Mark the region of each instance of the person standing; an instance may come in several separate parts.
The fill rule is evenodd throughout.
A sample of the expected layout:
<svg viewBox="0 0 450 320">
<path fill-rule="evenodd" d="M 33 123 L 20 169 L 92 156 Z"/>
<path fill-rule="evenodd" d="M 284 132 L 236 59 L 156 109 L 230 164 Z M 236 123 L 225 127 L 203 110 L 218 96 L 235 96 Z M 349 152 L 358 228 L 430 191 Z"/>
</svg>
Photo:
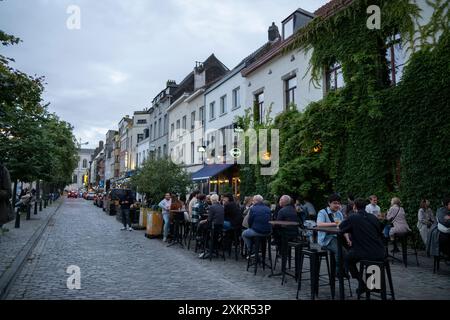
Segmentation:
<svg viewBox="0 0 450 320">
<path fill-rule="evenodd" d="M 9 172 L 5 166 L 0 163 L 0 233 L 2 234 L 10 230 L 2 226 L 7 223 L 11 220 L 12 216 L 12 209 L 10 201 L 12 197 L 11 181 Z"/>
<path fill-rule="evenodd" d="M 134 199 L 132 195 L 130 190 L 125 190 L 125 192 L 119 196 L 119 204 L 121 207 L 122 222 L 124 226 L 120 229 L 123 230 L 127 230 L 127 224 L 128 226 L 128 230 L 131 231 L 133 230 L 131 226 L 130 212 L 130 208 L 133 203 L 134 203 Z"/>
<path fill-rule="evenodd" d="M 369 197 L 370 203 L 365 207 L 366 212 L 370 213 L 376 216 L 376 217 L 380 217 L 381 211 L 380 207 L 378 205 L 378 199 L 376 195 L 372 195 Z"/>
<path fill-rule="evenodd" d="M 164 242 L 167 242 L 167 238 L 169 233 L 170 227 L 170 217 L 171 199 L 171 195 L 170 193 L 166 193 L 164 199 L 160 202 L 158 206 L 162 209 L 162 213 L 164 222 L 163 239 Z"/>
<path fill-rule="evenodd" d="M 436 220 L 434 216 L 433 212 L 430 207 L 430 203 L 428 199 L 423 199 L 420 204 L 420 208 L 418 212 L 418 218 L 417 227 L 419 231 L 421 237 L 425 246 L 427 245 L 427 241 L 429 233 L 431 227 L 435 222 Z"/>
</svg>

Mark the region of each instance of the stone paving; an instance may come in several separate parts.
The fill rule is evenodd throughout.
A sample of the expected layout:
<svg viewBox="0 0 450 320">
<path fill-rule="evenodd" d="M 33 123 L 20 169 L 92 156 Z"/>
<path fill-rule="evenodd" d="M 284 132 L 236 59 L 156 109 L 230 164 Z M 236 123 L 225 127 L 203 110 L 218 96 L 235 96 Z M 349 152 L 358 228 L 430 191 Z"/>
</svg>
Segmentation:
<svg viewBox="0 0 450 320">
<path fill-rule="evenodd" d="M 259 270 L 257 275 L 246 271 L 246 261 L 240 259 L 237 263 L 233 258 L 206 260 L 199 259 L 197 254 L 177 246 L 168 248 L 161 240 L 144 238 L 144 231 L 120 231 L 121 226 L 114 217 L 109 216 L 90 202 L 82 199 L 64 199 L 64 204 L 50 222 L 45 232 L 10 289 L 8 299 L 159 299 L 167 300 L 178 299 L 218 299 L 222 300 L 235 299 L 259 300 L 264 299 L 295 299 L 297 286 L 294 279 L 288 277 L 287 283 L 282 286 L 280 277 L 269 278 L 270 271 Z M 450 267 L 442 263 L 440 274 L 432 274 L 432 260 L 420 255 L 420 267 L 416 267 L 412 260 L 407 269 L 397 262 L 392 267 L 396 299 L 450 299 Z M 69 290 L 66 285 L 69 275 L 66 271 L 71 264 L 81 268 L 81 290 Z M 326 286 L 320 289 L 319 299 L 330 299 L 330 294 Z M 301 293 L 301 299 L 309 299 L 309 286 L 306 282 Z M 1 253 L 5 252 L 3 246 L 7 243 L 1 242 L 0 247 Z"/>
<path fill-rule="evenodd" d="M 8 268 L 9 269 L 14 260 L 17 256 L 24 248 L 30 240 L 35 232 L 38 230 L 51 214 L 55 212 L 59 203 L 60 200 L 54 203 L 41 211 L 38 210 L 38 214 L 34 216 L 34 209 L 31 213 L 31 220 L 26 221 L 26 213 L 21 213 L 21 221 L 20 228 L 15 229 L 15 222 L 14 220 L 3 226 L 9 229 L 9 231 L 0 236 L 0 278 Z"/>
</svg>

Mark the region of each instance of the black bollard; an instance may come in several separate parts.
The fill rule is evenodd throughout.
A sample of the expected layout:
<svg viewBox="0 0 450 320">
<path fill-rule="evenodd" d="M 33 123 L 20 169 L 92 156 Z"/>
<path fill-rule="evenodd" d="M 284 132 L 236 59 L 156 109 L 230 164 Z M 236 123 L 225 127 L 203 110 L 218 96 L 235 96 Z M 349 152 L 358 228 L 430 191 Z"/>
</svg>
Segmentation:
<svg viewBox="0 0 450 320">
<path fill-rule="evenodd" d="M 43 207 L 42 209 L 42 199 L 40 199 L 39 202 L 39 211 L 42 211 Z"/>
<path fill-rule="evenodd" d="M 38 203 L 36 199 L 34 209 L 34 215 L 37 215 L 38 213 Z"/>
<path fill-rule="evenodd" d="M 31 204 L 29 204 L 31 203 L 27 204 L 26 211 L 27 209 L 26 214 L 26 220 L 30 220 L 31 218 Z"/>
<path fill-rule="evenodd" d="M 47 206 L 47 199 L 44 199 L 44 210 Z"/>
<path fill-rule="evenodd" d="M 20 228 L 20 212 L 19 210 L 21 209 L 17 208 L 16 212 L 15 223 L 15 228 Z"/>
</svg>

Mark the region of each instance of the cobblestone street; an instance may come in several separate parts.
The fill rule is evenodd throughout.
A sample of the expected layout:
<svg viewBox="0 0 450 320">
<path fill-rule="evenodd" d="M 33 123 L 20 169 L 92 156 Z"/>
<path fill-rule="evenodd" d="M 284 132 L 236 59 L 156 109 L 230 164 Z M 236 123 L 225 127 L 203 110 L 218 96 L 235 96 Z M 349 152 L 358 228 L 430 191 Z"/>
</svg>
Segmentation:
<svg viewBox="0 0 450 320">
<path fill-rule="evenodd" d="M 270 271 L 259 271 L 256 276 L 246 270 L 246 262 L 241 259 L 237 262 L 230 257 L 225 261 L 220 259 L 200 260 L 193 250 L 189 251 L 178 246 L 168 248 L 161 240 L 144 238 L 144 231 L 120 231 L 121 226 L 115 218 L 107 215 L 89 201 L 81 199 L 63 199 L 63 204 L 49 223 L 41 238 L 33 250 L 9 291 L 8 299 L 203 299 L 295 299 L 297 285 L 291 277 L 283 287 L 280 277 L 269 278 Z M 442 262 L 440 274 L 432 274 L 432 259 L 420 256 L 420 267 L 416 267 L 413 260 L 406 269 L 396 262 L 392 267 L 396 299 L 448 299 L 450 295 L 450 268 Z M 69 275 L 66 271 L 71 264 L 81 268 L 81 290 L 69 290 L 66 285 Z M 329 289 L 321 286 L 319 299 L 329 299 Z M 300 298 L 309 299 L 309 286 L 306 282 Z M 1 241 L 0 246 L 6 246 L 9 242 Z"/>
</svg>

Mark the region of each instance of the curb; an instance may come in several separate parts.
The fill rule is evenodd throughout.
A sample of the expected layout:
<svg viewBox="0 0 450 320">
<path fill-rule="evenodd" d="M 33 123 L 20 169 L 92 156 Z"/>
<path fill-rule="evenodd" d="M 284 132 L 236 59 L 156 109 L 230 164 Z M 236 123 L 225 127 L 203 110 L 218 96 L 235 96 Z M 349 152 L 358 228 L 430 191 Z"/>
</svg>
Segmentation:
<svg viewBox="0 0 450 320">
<path fill-rule="evenodd" d="M 36 230 L 28 241 L 22 249 L 18 254 L 7 270 L 1 275 L 0 280 L 0 300 L 5 300 L 9 292 L 11 285 L 21 270 L 26 260 L 29 256 L 39 241 L 48 225 L 50 220 L 54 217 L 64 202 L 65 201 L 61 201 L 56 208 L 54 212 L 49 215 L 41 226 Z"/>
</svg>

